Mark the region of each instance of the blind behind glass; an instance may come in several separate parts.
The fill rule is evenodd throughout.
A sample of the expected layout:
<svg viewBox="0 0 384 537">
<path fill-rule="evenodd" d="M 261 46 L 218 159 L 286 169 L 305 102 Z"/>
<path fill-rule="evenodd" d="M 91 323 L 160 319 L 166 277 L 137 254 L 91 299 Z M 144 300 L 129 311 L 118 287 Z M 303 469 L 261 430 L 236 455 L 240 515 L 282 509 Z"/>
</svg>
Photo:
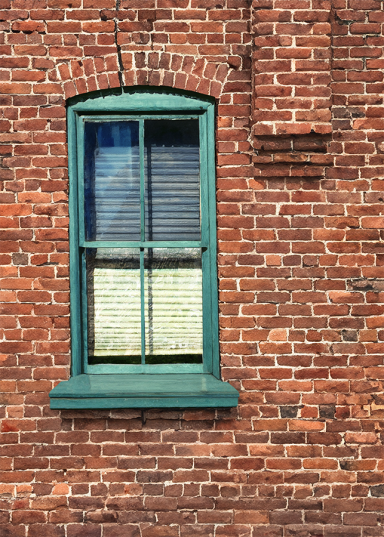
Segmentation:
<svg viewBox="0 0 384 537">
<path fill-rule="evenodd" d="M 188 120 L 145 120 L 145 158 L 146 180 L 145 188 L 146 232 L 146 240 L 168 241 L 173 240 L 200 240 L 200 165 L 199 142 L 199 128 L 197 118 Z"/>
<path fill-rule="evenodd" d="M 88 313 L 88 351 L 90 364 L 111 363 L 141 364 L 142 345 L 145 345 L 145 363 L 201 363 L 203 348 L 203 323 L 201 249 L 145 249 L 143 301 L 145 324 L 145 341 L 141 341 L 141 298 L 139 249 L 112 248 L 86 249 Z"/>
<path fill-rule="evenodd" d="M 145 216 L 145 240 L 176 241 L 200 240 L 200 172 L 199 127 L 197 119 L 183 120 L 144 120 L 144 194 Z M 103 122 L 87 121 L 85 125 L 85 146 L 84 169 L 85 191 L 85 232 L 86 240 L 123 241 L 140 241 L 141 208 L 140 201 L 140 172 L 139 121 L 107 121 Z"/>
<path fill-rule="evenodd" d="M 139 147 L 139 121 L 107 121 L 105 122 L 85 122 L 85 154 L 84 158 L 85 202 L 85 218 L 86 240 L 99 240 L 116 241 L 120 240 L 133 241 L 140 241 L 140 170 Z"/>
</svg>

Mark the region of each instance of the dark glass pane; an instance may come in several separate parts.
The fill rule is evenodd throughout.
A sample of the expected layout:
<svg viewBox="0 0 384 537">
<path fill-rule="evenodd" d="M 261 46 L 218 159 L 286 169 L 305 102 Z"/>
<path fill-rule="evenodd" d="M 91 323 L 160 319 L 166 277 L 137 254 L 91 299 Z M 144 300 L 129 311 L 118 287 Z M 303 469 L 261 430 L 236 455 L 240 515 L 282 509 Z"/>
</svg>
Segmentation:
<svg viewBox="0 0 384 537">
<path fill-rule="evenodd" d="M 203 328 L 202 305 L 202 278 L 201 253 L 200 249 L 157 248 L 145 250 L 144 278 L 146 363 L 202 363 Z"/>
<path fill-rule="evenodd" d="M 88 352 L 90 364 L 103 363 L 141 363 L 141 313 L 140 290 L 140 268 L 139 251 L 134 249 L 87 249 L 86 254 L 88 302 Z"/>
<path fill-rule="evenodd" d="M 85 122 L 84 178 L 85 182 L 85 224 L 87 240 L 140 240 L 140 177 L 139 154 L 139 121 L 120 121 L 92 122 Z"/>
<path fill-rule="evenodd" d="M 145 147 L 146 169 L 145 200 L 146 208 L 145 212 L 146 240 L 200 240 L 200 176 L 199 153 L 199 128 L 197 119 L 190 120 L 145 120 Z"/>
</svg>

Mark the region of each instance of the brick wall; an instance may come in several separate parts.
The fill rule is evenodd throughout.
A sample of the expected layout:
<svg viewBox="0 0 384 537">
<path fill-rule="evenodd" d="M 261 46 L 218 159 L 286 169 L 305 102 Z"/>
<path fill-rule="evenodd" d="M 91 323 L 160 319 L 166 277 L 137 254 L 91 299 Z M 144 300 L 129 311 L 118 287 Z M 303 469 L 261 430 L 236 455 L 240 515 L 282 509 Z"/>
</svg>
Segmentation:
<svg viewBox="0 0 384 537">
<path fill-rule="evenodd" d="M 212 537 L 379 537 L 383 536 L 384 476 L 382 429 L 384 422 L 383 370 L 384 334 L 383 162 L 384 142 L 382 3 L 376 0 L 253 0 L 160 0 L 0 0 L 1 101 L 1 242 L 0 469 L 0 535 L 6 537 Z M 241 391 L 240 406 L 231 410 L 173 411 L 50 411 L 48 391 L 69 374 L 68 234 L 65 99 L 74 95 L 104 88 L 147 84 L 170 86 L 212 95 L 217 99 L 217 179 L 221 349 L 222 377 Z"/>
</svg>

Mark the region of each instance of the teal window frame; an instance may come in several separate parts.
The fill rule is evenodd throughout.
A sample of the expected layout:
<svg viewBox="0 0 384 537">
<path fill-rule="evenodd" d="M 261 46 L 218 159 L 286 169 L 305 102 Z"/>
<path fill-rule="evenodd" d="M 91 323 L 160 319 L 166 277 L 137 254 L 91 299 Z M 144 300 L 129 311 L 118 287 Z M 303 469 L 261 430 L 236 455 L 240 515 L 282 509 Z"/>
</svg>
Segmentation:
<svg viewBox="0 0 384 537">
<path fill-rule="evenodd" d="M 216 229 L 215 140 L 215 103 L 213 98 L 192 93 L 163 88 L 134 87 L 93 93 L 71 99 L 67 111 L 69 167 L 70 298 L 71 304 L 71 378 L 58 384 L 50 393 L 51 409 L 92 408 L 232 407 L 237 405 L 239 393 L 229 384 L 220 380 L 219 348 Z M 201 241 L 145 241 L 142 235 L 140 241 L 85 241 L 84 232 L 84 119 L 101 120 L 134 119 L 139 121 L 141 138 L 144 120 L 156 118 L 177 119 L 195 118 L 199 120 L 200 152 L 201 218 Z M 150 247 L 193 247 L 202 249 L 203 295 L 203 364 L 107 364 L 89 365 L 86 345 L 87 339 L 87 327 L 85 267 L 85 249 L 100 247 L 138 247 L 143 256 L 143 249 Z M 141 171 L 143 176 L 143 151 L 140 151 Z"/>
</svg>

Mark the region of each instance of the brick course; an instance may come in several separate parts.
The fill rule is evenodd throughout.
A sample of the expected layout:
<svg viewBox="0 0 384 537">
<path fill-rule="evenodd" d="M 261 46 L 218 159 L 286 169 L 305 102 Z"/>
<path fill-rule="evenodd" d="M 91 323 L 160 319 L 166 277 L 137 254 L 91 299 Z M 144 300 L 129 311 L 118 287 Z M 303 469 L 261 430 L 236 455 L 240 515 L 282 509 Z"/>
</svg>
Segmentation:
<svg viewBox="0 0 384 537">
<path fill-rule="evenodd" d="M 0 535 L 7 537 L 212 537 L 382 537 L 384 503 L 383 390 L 384 315 L 383 182 L 384 127 L 383 84 L 383 4 L 375 0 L 174 0 L 1 0 L 0 5 L 1 178 L 0 207 L 1 312 L 0 399 Z M 67 98 L 86 92 L 125 85 L 167 86 L 212 95 L 217 99 L 217 205 L 222 377 L 241 391 L 239 407 L 226 410 L 50 411 L 48 394 L 53 385 L 69 376 L 68 183 L 65 108 Z"/>
</svg>

